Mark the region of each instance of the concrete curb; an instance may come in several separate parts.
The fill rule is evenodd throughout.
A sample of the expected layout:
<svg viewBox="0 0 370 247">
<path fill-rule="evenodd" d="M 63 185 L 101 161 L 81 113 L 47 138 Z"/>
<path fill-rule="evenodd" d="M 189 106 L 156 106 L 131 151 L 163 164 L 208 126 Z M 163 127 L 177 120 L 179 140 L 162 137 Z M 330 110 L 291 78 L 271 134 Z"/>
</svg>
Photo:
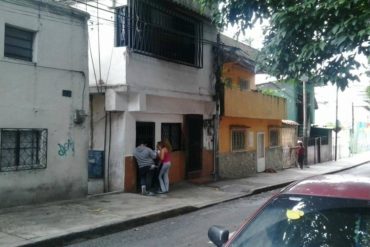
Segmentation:
<svg viewBox="0 0 370 247">
<path fill-rule="evenodd" d="M 183 207 L 148 215 L 142 217 L 105 225 L 96 227 L 92 227 L 88 229 L 76 232 L 72 232 L 64 234 L 65 235 L 56 236 L 46 239 L 36 241 L 19 246 L 21 247 L 36 247 L 65 246 L 66 244 L 70 244 L 78 240 L 95 238 L 99 236 L 116 233 L 117 232 L 130 229 L 161 220 L 173 217 L 192 212 L 198 210 L 198 208 L 190 206 Z"/>
</svg>

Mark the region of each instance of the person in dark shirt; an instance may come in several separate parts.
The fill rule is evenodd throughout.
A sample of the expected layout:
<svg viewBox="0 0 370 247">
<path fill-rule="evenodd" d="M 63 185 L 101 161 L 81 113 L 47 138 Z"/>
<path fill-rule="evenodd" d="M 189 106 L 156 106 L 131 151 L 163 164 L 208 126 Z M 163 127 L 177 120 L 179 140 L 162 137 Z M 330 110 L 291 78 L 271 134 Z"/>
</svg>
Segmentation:
<svg viewBox="0 0 370 247">
<path fill-rule="evenodd" d="M 303 169 L 304 157 L 305 150 L 302 142 L 300 141 L 298 141 L 297 156 L 297 158 L 300 169 Z"/>
<path fill-rule="evenodd" d="M 141 189 L 141 193 L 144 195 L 148 195 L 152 194 L 148 192 L 146 187 L 147 185 L 147 178 L 146 178 L 149 171 L 155 167 L 154 159 L 156 159 L 157 155 L 157 153 L 150 148 L 148 147 L 144 144 L 140 144 L 135 150 L 133 155 L 134 155 L 138 164 L 140 179 Z"/>
</svg>

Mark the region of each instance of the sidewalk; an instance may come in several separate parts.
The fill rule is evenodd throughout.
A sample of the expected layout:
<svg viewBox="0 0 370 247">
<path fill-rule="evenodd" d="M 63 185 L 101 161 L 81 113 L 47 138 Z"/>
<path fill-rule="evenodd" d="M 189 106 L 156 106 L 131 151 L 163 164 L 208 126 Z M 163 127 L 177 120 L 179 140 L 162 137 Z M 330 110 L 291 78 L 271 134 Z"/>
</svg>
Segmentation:
<svg viewBox="0 0 370 247">
<path fill-rule="evenodd" d="M 217 181 L 204 185 L 196 185 L 185 182 L 172 186 L 169 194 L 150 196 L 129 193 L 107 194 L 90 197 L 78 200 L 57 202 L 39 205 L 23 206 L 4 209 L 0 209 L 0 246 L 61 246 L 65 243 L 88 235 L 106 233 L 127 229 L 177 215 L 197 210 L 208 206 L 280 187 L 303 178 L 319 174 L 331 173 L 347 169 L 370 161 L 370 153 L 365 153 L 337 161 L 312 165 L 302 170 L 295 168 L 288 169 L 274 173 L 260 173 L 255 176 L 242 179 Z"/>
</svg>

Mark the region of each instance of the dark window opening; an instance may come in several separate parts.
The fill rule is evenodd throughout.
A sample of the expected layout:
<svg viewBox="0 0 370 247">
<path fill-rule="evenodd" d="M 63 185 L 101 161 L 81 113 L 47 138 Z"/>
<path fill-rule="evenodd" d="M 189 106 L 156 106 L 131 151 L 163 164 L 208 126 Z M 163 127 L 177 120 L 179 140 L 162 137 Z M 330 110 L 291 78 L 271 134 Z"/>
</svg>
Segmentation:
<svg viewBox="0 0 370 247">
<path fill-rule="evenodd" d="M 34 32 L 24 30 L 7 25 L 5 25 L 5 33 L 4 52 L 4 56 L 7 57 L 19 59 L 28 61 L 32 61 L 33 53 L 33 48 Z"/>
<path fill-rule="evenodd" d="M 250 88 L 250 84 L 249 80 L 241 79 L 239 81 L 240 86 L 240 90 L 242 91 L 249 90 Z"/>
<path fill-rule="evenodd" d="M 202 67 L 203 60 L 202 37 L 203 30 L 201 21 L 186 15 L 176 10 L 173 5 L 166 1 L 131 0 L 128 7 L 122 7 L 117 10 L 117 31 L 116 35 L 117 39 L 117 46 L 127 46 L 133 49 L 134 52 L 180 63 L 197 67 Z"/>
<path fill-rule="evenodd" d="M 0 136 L 0 171 L 11 171 L 22 170 L 37 169 L 46 168 L 47 160 L 47 129 L 1 129 Z"/>
<path fill-rule="evenodd" d="M 154 143 L 155 141 L 155 123 L 153 122 L 136 122 L 136 146 L 140 145 L 141 144 L 145 144 L 152 149 L 154 149 L 155 145 Z"/>
<path fill-rule="evenodd" d="M 161 136 L 162 140 L 164 139 L 168 139 L 172 146 L 172 150 L 174 151 L 181 150 L 181 124 L 179 123 L 162 123 L 161 130 Z"/>
<path fill-rule="evenodd" d="M 270 147 L 274 147 L 279 146 L 279 130 L 277 129 L 270 129 L 269 132 Z"/>
</svg>

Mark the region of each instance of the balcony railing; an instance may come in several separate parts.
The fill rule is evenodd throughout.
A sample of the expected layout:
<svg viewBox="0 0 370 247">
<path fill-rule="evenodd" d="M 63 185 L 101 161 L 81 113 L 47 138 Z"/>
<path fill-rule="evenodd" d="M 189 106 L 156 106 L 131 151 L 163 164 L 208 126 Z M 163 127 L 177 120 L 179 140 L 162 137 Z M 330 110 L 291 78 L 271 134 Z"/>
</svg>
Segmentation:
<svg viewBox="0 0 370 247">
<path fill-rule="evenodd" d="M 259 92 L 253 91 L 245 91 L 238 89 L 229 88 L 225 88 L 224 93 L 224 116 L 235 117 L 251 118 L 264 119 L 285 119 L 287 114 L 286 111 L 286 100 L 280 97 L 265 95 Z"/>
</svg>

